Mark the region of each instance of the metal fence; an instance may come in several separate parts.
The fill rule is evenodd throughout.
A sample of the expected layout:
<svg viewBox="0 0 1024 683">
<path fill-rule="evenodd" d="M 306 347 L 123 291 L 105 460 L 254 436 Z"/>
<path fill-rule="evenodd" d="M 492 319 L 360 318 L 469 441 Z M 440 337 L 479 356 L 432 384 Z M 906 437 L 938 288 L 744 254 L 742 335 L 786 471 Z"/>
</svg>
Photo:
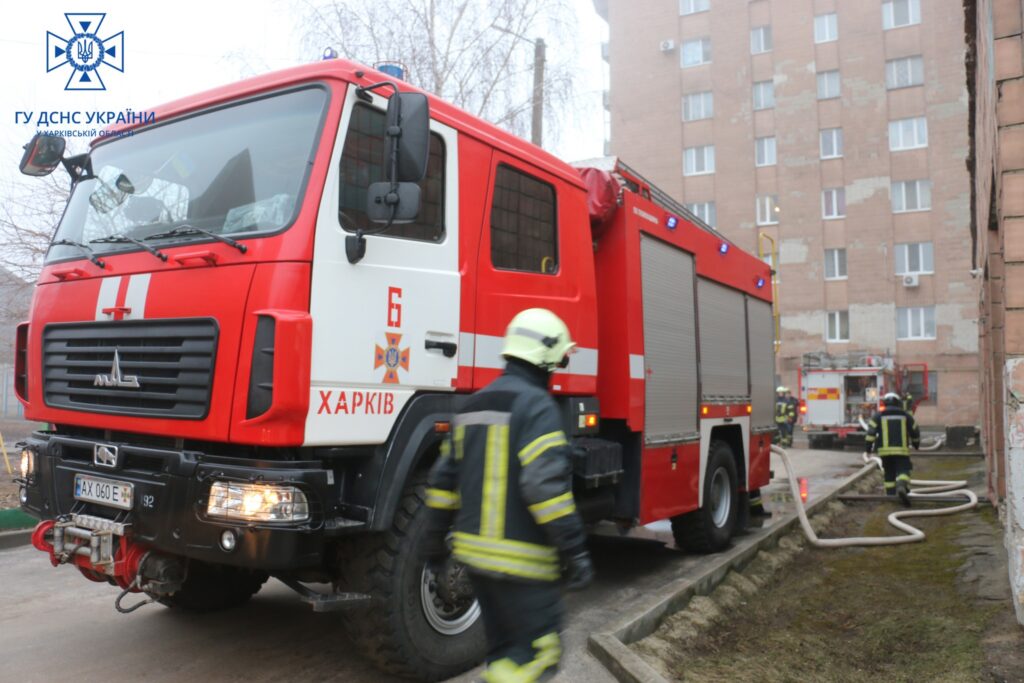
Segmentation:
<svg viewBox="0 0 1024 683">
<path fill-rule="evenodd" d="M 0 384 L 0 418 L 19 419 L 23 418 L 23 408 L 16 396 L 14 390 L 14 366 L 0 363 L 0 378 L 2 378 L 2 384 Z"/>
</svg>

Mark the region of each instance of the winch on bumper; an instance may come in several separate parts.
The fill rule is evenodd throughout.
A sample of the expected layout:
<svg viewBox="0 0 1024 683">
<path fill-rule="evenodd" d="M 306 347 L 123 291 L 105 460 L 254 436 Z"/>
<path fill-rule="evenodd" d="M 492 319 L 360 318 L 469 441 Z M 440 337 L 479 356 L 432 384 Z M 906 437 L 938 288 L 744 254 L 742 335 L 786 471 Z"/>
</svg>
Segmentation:
<svg viewBox="0 0 1024 683">
<path fill-rule="evenodd" d="M 22 509 L 44 520 L 46 537 L 53 536 L 51 557 L 60 557 L 56 542 L 74 540 L 79 548 L 69 560 L 81 568 L 87 563 L 100 581 L 121 547 L 121 541 L 163 554 L 278 573 L 321 565 L 325 526 L 338 531 L 337 518 L 325 525 L 324 501 L 332 499 L 333 473 L 322 468 L 320 462 L 294 461 L 287 462 L 232 458 L 190 450 L 178 450 L 38 432 L 21 446 L 31 452 L 32 468 L 22 478 Z M 362 527 L 361 523 L 347 520 L 346 530 Z M 88 541 L 87 550 L 78 543 Z"/>
</svg>

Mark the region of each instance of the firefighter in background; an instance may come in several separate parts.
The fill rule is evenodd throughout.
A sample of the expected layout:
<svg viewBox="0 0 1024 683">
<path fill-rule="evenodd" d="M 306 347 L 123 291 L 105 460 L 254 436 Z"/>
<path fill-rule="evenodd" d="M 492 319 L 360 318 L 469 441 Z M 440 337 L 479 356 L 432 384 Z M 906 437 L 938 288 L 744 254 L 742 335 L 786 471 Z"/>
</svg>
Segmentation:
<svg viewBox="0 0 1024 683">
<path fill-rule="evenodd" d="M 793 425 L 795 422 L 796 415 L 794 406 L 787 397 L 788 389 L 784 386 L 778 386 L 776 392 L 777 396 L 775 406 L 775 421 L 779 434 L 779 441 L 781 446 L 786 447 L 792 446 L 793 440 Z"/>
<path fill-rule="evenodd" d="M 914 401 L 913 396 L 909 391 L 902 397 L 902 407 L 903 411 L 912 416 L 914 412 Z"/>
<path fill-rule="evenodd" d="M 563 611 L 559 582 L 565 562 L 567 589 L 581 589 L 591 582 L 594 570 L 585 543 L 585 531 L 571 492 L 571 453 L 557 405 L 548 392 L 550 376 L 558 367 L 565 367 L 575 345 L 564 322 L 547 309 L 527 309 L 516 315 L 507 328 L 502 354 L 507 362 L 504 374 L 471 397 L 452 421 L 452 431 L 442 446 L 440 458 L 430 472 L 425 502 L 431 510 L 425 547 L 429 561 L 442 561 L 448 552 L 446 538 L 451 527 L 452 557 L 466 567 L 479 604 L 488 642 L 487 667 L 482 678 L 490 683 L 535 681 L 554 672 L 561 658 L 560 627 Z"/>
<path fill-rule="evenodd" d="M 799 415 L 799 400 L 793 396 L 791 391 L 787 386 L 786 391 L 786 396 L 791 406 L 790 419 L 791 428 L 790 429 L 790 441 L 792 446 L 792 441 Z"/>
<path fill-rule="evenodd" d="M 898 495 L 905 506 L 910 506 L 910 475 L 912 468 L 910 457 L 910 447 L 917 449 L 920 445 L 920 434 L 913 416 L 903 409 L 901 396 L 891 392 L 883 397 L 883 410 L 870 419 L 868 433 L 865 439 L 868 453 L 878 452 L 883 464 L 885 491 L 887 495 Z"/>
</svg>

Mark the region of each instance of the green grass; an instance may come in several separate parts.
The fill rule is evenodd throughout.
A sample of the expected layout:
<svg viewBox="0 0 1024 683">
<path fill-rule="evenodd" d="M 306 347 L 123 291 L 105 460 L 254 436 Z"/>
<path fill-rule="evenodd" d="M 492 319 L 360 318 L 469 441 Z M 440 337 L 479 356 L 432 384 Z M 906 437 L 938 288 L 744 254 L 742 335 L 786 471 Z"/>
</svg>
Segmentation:
<svg viewBox="0 0 1024 683">
<path fill-rule="evenodd" d="M 11 530 L 34 527 L 38 520 L 30 516 L 18 509 L 5 509 L 0 511 L 0 531 Z"/>
</svg>

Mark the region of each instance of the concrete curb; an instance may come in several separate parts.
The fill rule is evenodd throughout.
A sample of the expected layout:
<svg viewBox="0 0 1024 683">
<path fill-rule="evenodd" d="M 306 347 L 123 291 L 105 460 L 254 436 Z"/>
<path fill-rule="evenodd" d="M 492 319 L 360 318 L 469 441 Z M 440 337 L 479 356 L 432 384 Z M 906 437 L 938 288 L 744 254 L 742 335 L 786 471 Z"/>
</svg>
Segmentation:
<svg viewBox="0 0 1024 683">
<path fill-rule="evenodd" d="M 739 570 L 748 565 L 761 550 L 775 546 L 782 537 L 798 526 L 799 518 L 795 511 L 769 528 L 754 532 L 755 542 L 740 548 L 734 548 L 710 559 L 703 573 L 695 579 L 680 579 L 666 585 L 648 601 L 642 611 L 628 616 L 611 631 L 593 634 L 588 639 L 588 650 L 620 683 L 670 683 L 663 676 L 627 646 L 653 633 L 665 617 L 684 608 L 694 595 L 708 595 L 734 569 Z M 807 505 L 808 516 L 812 515 L 875 470 L 864 470 L 843 480 L 837 488 Z"/>
<path fill-rule="evenodd" d="M 22 530 L 6 531 L 0 533 L 0 550 L 15 548 L 27 545 L 30 541 L 32 529 L 26 529 Z"/>
</svg>

